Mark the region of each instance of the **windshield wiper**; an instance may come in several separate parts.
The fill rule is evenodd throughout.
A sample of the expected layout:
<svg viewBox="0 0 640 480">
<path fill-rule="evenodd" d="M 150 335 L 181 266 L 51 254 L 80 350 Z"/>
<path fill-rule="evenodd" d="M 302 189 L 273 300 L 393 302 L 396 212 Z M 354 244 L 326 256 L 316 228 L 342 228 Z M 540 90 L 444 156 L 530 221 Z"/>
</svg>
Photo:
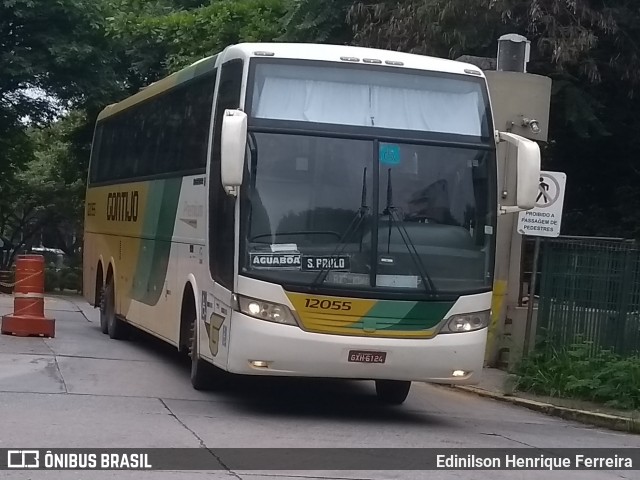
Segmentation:
<svg viewBox="0 0 640 480">
<path fill-rule="evenodd" d="M 385 209 L 382 215 L 387 215 L 389 220 L 388 241 L 388 254 L 390 250 L 391 234 L 392 226 L 395 224 L 414 264 L 417 268 L 421 278 L 425 290 L 429 293 L 437 293 L 437 290 L 425 267 L 419 254 L 406 229 L 398 216 L 396 207 L 393 206 L 392 193 L 391 169 L 388 170 L 387 200 Z"/>
<path fill-rule="evenodd" d="M 337 244 L 334 250 L 329 257 L 330 259 L 342 253 L 347 245 L 347 241 L 355 231 L 357 231 L 369 212 L 369 208 L 366 204 L 367 202 L 366 198 L 367 194 L 366 183 L 366 176 L 367 168 L 365 167 L 363 171 L 362 189 L 361 204 L 353 219 L 352 219 L 343 236 Z M 329 261 L 327 266 L 323 266 L 311 283 L 311 286 L 316 286 L 324 282 L 328 273 L 332 270 L 331 261 Z M 362 248 L 362 240 L 363 236 L 361 232 L 360 241 L 360 251 Z"/>
</svg>

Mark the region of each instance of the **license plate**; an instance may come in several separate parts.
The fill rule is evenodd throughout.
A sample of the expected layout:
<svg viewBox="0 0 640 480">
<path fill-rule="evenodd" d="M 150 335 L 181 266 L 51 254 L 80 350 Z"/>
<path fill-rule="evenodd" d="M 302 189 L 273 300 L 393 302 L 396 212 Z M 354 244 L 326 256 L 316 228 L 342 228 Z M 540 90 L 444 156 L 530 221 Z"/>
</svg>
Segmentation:
<svg viewBox="0 0 640 480">
<path fill-rule="evenodd" d="M 367 363 L 378 363 L 380 364 L 385 363 L 386 357 L 386 352 L 382 352 L 360 351 L 353 350 L 349 351 L 348 362 Z"/>
</svg>

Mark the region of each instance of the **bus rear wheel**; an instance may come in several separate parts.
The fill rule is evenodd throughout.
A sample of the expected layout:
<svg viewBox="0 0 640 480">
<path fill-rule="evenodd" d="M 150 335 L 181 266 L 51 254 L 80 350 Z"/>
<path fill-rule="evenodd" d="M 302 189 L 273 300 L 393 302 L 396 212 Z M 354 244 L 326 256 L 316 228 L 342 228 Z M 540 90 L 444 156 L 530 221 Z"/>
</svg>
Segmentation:
<svg viewBox="0 0 640 480">
<path fill-rule="evenodd" d="M 390 405 L 399 405 L 405 402 L 411 386 L 411 381 L 383 380 L 375 380 L 376 389 L 376 393 L 379 400 L 384 403 Z"/>
<path fill-rule="evenodd" d="M 101 288 L 100 299 L 100 329 L 103 334 L 108 334 L 108 318 L 106 296 L 106 287 Z"/>
<path fill-rule="evenodd" d="M 102 302 L 104 305 L 104 315 L 107 326 L 107 333 L 111 339 L 122 339 L 126 337 L 127 333 L 127 325 L 117 317 L 115 310 L 115 293 L 113 279 L 110 279 L 105 287 Z M 102 315 L 101 317 L 101 329 L 102 327 Z"/>
</svg>

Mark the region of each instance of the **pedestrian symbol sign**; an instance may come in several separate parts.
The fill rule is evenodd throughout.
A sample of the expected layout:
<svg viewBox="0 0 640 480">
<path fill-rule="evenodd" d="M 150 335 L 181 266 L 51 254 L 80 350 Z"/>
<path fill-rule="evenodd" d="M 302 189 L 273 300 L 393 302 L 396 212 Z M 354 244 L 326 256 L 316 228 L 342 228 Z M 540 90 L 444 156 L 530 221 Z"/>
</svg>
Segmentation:
<svg viewBox="0 0 640 480">
<path fill-rule="evenodd" d="M 536 202 L 537 206 L 542 196 L 543 204 L 548 204 L 549 202 L 548 191 L 549 187 L 547 183 L 544 182 L 544 178 L 540 176 L 539 193 L 536 199 Z"/>
<path fill-rule="evenodd" d="M 538 195 L 536 199 L 536 207 L 544 208 L 552 206 L 559 198 L 563 192 L 558 181 L 553 176 L 549 174 L 551 172 L 542 172 L 542 173 L 539 179 Z"/>
<path fill-rule="evenodd" d="M 534 208 L 523 212 L 519 213 L 517 230 L 521 234 L 525 235 L 549 237 L 559 237 L 561 222 L 565 188 L 566 182 L 566 174 L 559 172 L 548 172 L 542 171 L 540 175 L 537 195 Z"/>
</svg>

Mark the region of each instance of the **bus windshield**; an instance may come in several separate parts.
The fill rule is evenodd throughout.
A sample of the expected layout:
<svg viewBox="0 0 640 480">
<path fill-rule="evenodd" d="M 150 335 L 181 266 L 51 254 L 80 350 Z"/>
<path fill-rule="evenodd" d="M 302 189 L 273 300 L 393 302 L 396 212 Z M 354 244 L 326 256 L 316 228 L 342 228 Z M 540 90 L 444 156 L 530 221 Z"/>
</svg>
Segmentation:
<svg viewBox="0 0 640 480">
<path fill-rule="evenodd" d="M 294 288 L 375 290 L 376 295 L 404 290 L 418 294 L 463 294 L 490 290 L 492 281 L 495 215 L 495 153 L 490 144 L 487 96 L 480 78 L 402 69 L 371 69 L 315 62 L 273 63 L 261 61 L 252 66 L 249 122 L 251 160 L 241 207 L 241 273 Z"/>
<path fill-rule="evenodd" d="M 481 78 L 466 76 L 393 68 L 379 67 L 375 70 L 350 65 L 332 64 L 325 62 L 298 62 L 294 64 L 269 63 L 259 62 L 254 67 L 253 91 L 251 111 L 253 118 L 351 126 L 365 126 L 389 129 L 441 133 L 481 137 L 490 137 L 487 117 L 488 107 Z"/>
<path fill-rule="evenodd" d="M 490 176 L 493 153 L 487 150 L 335 138 L 306 135 L 252 133 L 253 147 L 250 186 L 242 215 L 245 220 L 245 249 L 242 269 L 244 274 L 283 284 L 312 286 L 317 284 L 362 288 L 464 293 L 489 288 L 491 284 L 494 216 L 490 201 Z M 374 183 L 375 167 L 379 181 Z"/>
</svg>

